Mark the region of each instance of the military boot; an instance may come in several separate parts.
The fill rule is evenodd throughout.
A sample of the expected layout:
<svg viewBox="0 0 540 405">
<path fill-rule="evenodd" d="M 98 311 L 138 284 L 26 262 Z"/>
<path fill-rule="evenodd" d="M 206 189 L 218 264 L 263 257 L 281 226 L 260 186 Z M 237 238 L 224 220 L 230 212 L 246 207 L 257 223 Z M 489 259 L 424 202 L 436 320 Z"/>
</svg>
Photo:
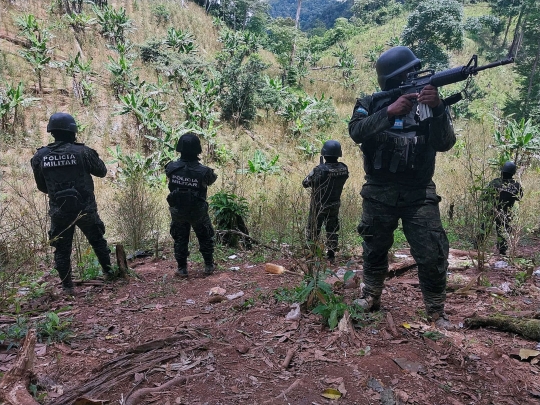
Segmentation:
<svg viewBox="0 0 540 405">
<path fill-rule="evenodd" d="M 332 250 L 328 250 L 327 253 L 327 259 L 329 263 L 329 264 L 333 265 L 335 262 L 335 252 Z"/>
<path fill-rule="evenodd" d="M 443 312 L 442 314 L 436 313 L 432 314 L 428 316 L 428 319 L 432 321 L 438 329 L 451 330 L 455 330 L 459 329 L 459 327 L 451 322 L 446 314 Z"/>
<path fill-rule="evenodd" d="M 175 274 L 175 276 L 182 278 L 186 278 L 188 277 L 187 264 L 185 265 L 180 265 L 176 271 Z"/>
<path fill-rule="evenodd" d="M 62 289 L 64 293 L 65 294 L 69 296 L 75 296 L 75 291 L 73 285 L 64 285 L 63 284 Z"/>
<path fill-rule="evenodd" d="M 370 312 L 379 311 L 380 309 L 381 303 L 380 296 L 376 296 L 366 295 L 360 298 L 353 301 L 353 303 L 359 306 L 364 309 L 365 312 Z"/>
<path fill-rule="evenodd" d="M 204 275 L 208 276 L 209 275 L 213 274 L 215 267 L 213 263 L 209 263 L 211 264 L 205 264 Z"/>
</svg>

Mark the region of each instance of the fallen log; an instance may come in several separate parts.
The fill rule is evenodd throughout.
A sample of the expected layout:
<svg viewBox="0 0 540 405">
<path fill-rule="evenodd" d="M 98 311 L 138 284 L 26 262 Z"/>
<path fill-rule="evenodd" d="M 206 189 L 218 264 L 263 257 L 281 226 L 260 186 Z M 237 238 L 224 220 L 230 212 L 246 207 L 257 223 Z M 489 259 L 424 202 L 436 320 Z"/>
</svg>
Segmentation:
<svg viewBox="0 0 540 405">
<path fill-rule="evenodd" d="M 33 366 L 34 354 L 34 350 L 36 342 L 36 329 L 29 329 L 21 349 L 17 356 L 14 366 L 6 372 L 0 382 L 0 403 L 7 405 L 40 405 L 27 390 L 29 384 L 31 371 Z"/>
<path fill-rule="evenodd" d="M 522 318 L 517 318 L 505 315 L 498 314 L 485 317 L 479 316 L 475 316 L 465 319 L 465 326 L 472 328 L 485 327 L 493 327 L 499 330 L 515 333 L 532 340 L 539 341 L 540 339 L 540 320 L 536 319 Z"/>
<path fill-rule="evenodd" d="M 389 269 L 387 275 L 387 279 L 391 279 L 392 278 L 397 277 L 403 274 L 407 271 L 417 266 L 416 262 L 413 258 L 409 258 L 401 262 L 399 262 L 393 263 L 389 265 Z"/>
<path fill-rule="evenodd" d="M 25 40 L 15 37 L 4 31 L 0 31 L 0 39 L 2 39 L 12 43 L 16 45 L 18 45 L 28 49 L 29 47 L 30 49 L 31 45 L 29 41 Z"/>
<path fill-rule="evenodd" d="M 449 253 L 453 256 L 459 256 L 464 257 L 462 256 L 470 257 L 474 257 L 478 256 L 478 252 L 475 250 L 466 250 L 452 249 L 453 248 L 449 249 Z"/>
</svg>

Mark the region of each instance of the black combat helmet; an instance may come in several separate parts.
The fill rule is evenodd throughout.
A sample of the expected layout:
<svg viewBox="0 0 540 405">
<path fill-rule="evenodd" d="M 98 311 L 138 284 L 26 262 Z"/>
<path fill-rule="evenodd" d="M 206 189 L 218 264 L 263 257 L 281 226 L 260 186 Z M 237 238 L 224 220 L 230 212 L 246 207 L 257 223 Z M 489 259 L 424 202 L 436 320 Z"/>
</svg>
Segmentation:
<svg viewBox="0 0 540 405">
<path fill-rule="evenodd" d="M 189 132 L 180 137 L 176 147 L 176 151 L 181 153 L 186 156 L 190 156 L 195 157 L 201 153 L 202 153 L 202 149 L 199 137 L 195 133 Z"/>
<path fill-rule="evenodd" d="M 505 174 L 509 175 L 510 177 L 514 175 L 516 172 L 517 168 L 514 162 L 510 161 L 506 161 L 508 162 L 505 162 L 501 170 L 502 173 Z"/>
<path fill-rule="evenodd" d="M 53 133 L 53 137 L 57 131 L 62 132 L 70 132 L 76 134 L 78 130 L 76 122 L 73 116 L 69 114 L 65 113 L 54 113 L 49 119 L 47 127 L 47 132 Z"/>
<path fill-rule="evenodd" d="M 324 143 L 324 144 L 321 150 L 321 155 L 325 157 L 342 157 L 342 151 L 341 146 L 339 142 L 334 140 L 329 140 Z"/>
<path fill-rule="evenodd" d="M 404 46 L 397 46 L 385 51 L 378 59 L 376 63 L 376 69 L 378 77 L 378 81 L 380 88 L 384 91 L 389 90 L 396 86 L 390 86 L 389 80 L 413 68 L 417 69 L 421 69 L 421 62 L 409 48 Z"/>
</svg>

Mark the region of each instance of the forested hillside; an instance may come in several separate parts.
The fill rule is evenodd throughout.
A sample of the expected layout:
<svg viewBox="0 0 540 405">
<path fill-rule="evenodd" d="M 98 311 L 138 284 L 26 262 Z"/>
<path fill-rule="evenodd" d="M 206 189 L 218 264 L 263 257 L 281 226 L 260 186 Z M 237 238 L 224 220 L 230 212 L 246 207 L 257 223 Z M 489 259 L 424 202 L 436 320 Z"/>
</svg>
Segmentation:
<svg viewBox="0 0 540 405">
<path fill-rule="evenodd" d="M 193 350 L 204 350 L 207 340 L 236 331 L 242 343 L 219 340 L 223 358 L 259 359 L 280 376 L 256 373 L 257 381 L 225 382 L 227 373 L 215 377 L 205 395 L 226 390 L 235 399 L 221 403 L 264 403 L 266 393 L 256 385 L 290 380 L 284 356 L 296 356 L 295 346 L 274 348 L 258 345 L 256 354 L 241 351 L 268 327 L 252 310 L 255 306 L 282 326 L 274 342 L 299 345 L 337 328 L 339 320 L 355 314 L 350 303 L 360 284 L 359 276 L 349 279 L 361 266 L 361 242 L 357 229 L 362 209 L 360 191 L 364 182 L 362 151 L 348 136 L 348 124 L 357 97 L 380 91 L 374 66 L 381 53 L 399 44 L 410 47 L 425 67 L 439 71 L 469 64 L 475 54 L 480 65 L 512 57 L 515 62 L 481 71 L 463 81 L 440 88 L 441 98 L 461 93 L 463 100 L 449 107 L 458 141 L 451 150 L 438 154 L 435 175 L 442 219 L 452 248 L 471 252 L 465 265 L 456 252 L 456 265 L 468 268 L 467 280 L 454 276 L 456 312 L 473 308 L 467 301 L 471 292 L 479 309 L 539 311 L 538 292 L 533 271 L 540 261 L 537 243 L 540 221 L 540 3 L 534 0 L 490 1 L 425 0 L 420 2 L 383 0 L 328 1 L 238 0 L 52 0 L 0 1 L 0 348 L 11 350 L 31 326 L 38 327 L 38 338 L 45 342 L 69 342 L 68 325 L 56 316 L 69 304 L 61 301 L 49 238 L 48 197 L 37 190 L 29 162 L 36 149 L 53 141 L 45 129 L 53 112 L 68 112 L 78 123 L 77 140 L 97 150 L 107 167 L 107 177 L 94 179 L 97 204 L 111 249 L 122 244 L 131 259 L 150 275 L 141 281 L 132 269 L 125 284 L 103 287 L 101 268 L 85 237 L 77 230 L 73 248 L 72 269 L 82 291 L 81 312 L 67 308 L 81 329 L 68 353 L 85 356 L 82 340 L 98 336 L 102 347 L 92 349 L 92 366 L 100 369 L 111 356 L 126 349 L 126 341 L 156 340 L 152 320 L 160 324 L 160 340 L 168 330 Z M 165 165 L 179 156 L 175 149 L 181 134 L 195 132 L 202 144 L 201 162 L 215 169 L 218 179 L 208 192 L 209 211 L 216 230 L 218 271 L 210 281 L 198 280 L 180 285 L 170 281 L 173 259 Z M 301 182 L 319 162 L 321 146 L 329 139 L 340 141 L 350 174 L 341 198 L 338 262 L 328 274 L 321 239 L 314 244 L 321 249 L 307 248 L 305 230 L 311 197 Z M 501 258 L 494 254 L 495 226 L 487 225 L 485 244 L 473 245 L 476 234 L 491 217 L 491 207 L 482 195 L 507 159 L 516 162 L 524 196 L 514 209 L 509 252 L 504 262 L 513 273 L 489 269 Z M 400 319 L 399 334 L 374 332 L 383 318 L 369 318 L 361 322 L 365 336 L 348 335 L 347 357 L 364 362 L 377 341 L 395 342 L 406 355 L 411 340 L 419 353 L 432 343 L 426 329 L 410 327 L 407 319 Z M 473 338 L 455 335 L 452 345 L 436 344 L 430 361 L 438 367 L 471 367 L 488 377 L 491 369 L 456 349 L 459 339 L 472 345 Z M 237 272 L 272 260 L 306 276 L 304 283 L 295 273 L 262 288 L 263 279 Z M 410 302 L 409 294 L 419 296 L 417 284 L 399 282 L 387 292 L 416 325 L 427 317 Z M 221 282 L 248 293 L 243 302 L 218 311 L 207 302 L 208 290 Z M 296 357 L 307 373 L 315 360 L 323 363 L 318 390 L 335 363 L 315 350 L 342 342 L 334 335 L 309 347 L 311 358 Z M 455 390 L 450 386 L 428 389 L 442 374 L 431 374 L 420 382 L 418 369 L 408 376 L 428 404 Z M 44 370 L 59 364 L 56 377 L 64 382 L 73 367 L 81 380 L 95 371 L 81 370 L 84 357 L 65 365 L 59 352 L 39 365 Z M 289 323 L 282 325 L 288 307 L 272 308 L 273 303 L 298 302 L 308 322 L 309 338 Z M 540 372 L 534 362 L 505 377 L 505 387 L 530 399 L 527 391 L 516 388 L 516 380 Z M 114 389 L 115 401 L 139 384 L 152 383 L 131 363 L 129 388 L 125 379 Z M 62 394 L 42 382 L 35 389 L 41 403 L 62 403 Z M 197 376 L 213 372 L 214 356 L 211 351 L 192 363 Z M 187 371 L 185 352 L 173 365 L 160 365 L 159 373 Z M 392 253 L 408 247 L 401 227 L 395 232 Z M 200 267 L 202 258 L 192 234 L 190 266 Z M 486 379 L 476 387 L 487 398 L 495 399 Z M 339 272 L 341 279 L 333 288 L 319 282 Z M 112 314 L 119 317 L 90 331 L 84 329 Z M 382 397 L 375 387 L 372 396 L 354 398 L 359 404 Z M 508 355 L 498 353 L 496 368 L 504 370 Z M 245 223 L 249 237 L 238 233 L 238 217 Z M 274 396 L 285 399 L 292 380 Z M 355 292 L 342 292 L 347 281 L 354 282 Z M 188 294 L 204 296 L 194 307 Z M 0 365 L 15 360 L 10 354 L 0 358 Z M 182 328 L 198 316 L 196 329 Z M 385 369 L 386 354 L 379 354 L 380 369 Z M 149 371 L 158 367 L 148 352 Z M 500 286 L 503 281 L 513 286 L 503 294 Z M 147 255 L 156 261 L 137 262 L 138 257 Z M 128 313 L 131 325 L 118 327 Z M 349 364 L 350 376 L 359 371 L 356 364 Z M 242 397 L 245 387 L 256 401 Z M 463 402 L 468 379 L 459 394 Z M 310 403 L 321 400 L 311 391 Z M 480 344 L 479 352 L 494 343 Z M 483 403 L 471 395 L 468 402 Z"/>
<path fill-rule="evenodd" d="M 332 1 L 324 0 L 303 0 L 301 4 L 300 26 L 303 31 L 308 31 L 314 28 L 319 28 L 323 27 L 326 29 L 333 27 L 334 23 L 337 18 L 349 18 L 352 16 L 351 9 L 354 0 L 336 0 Z M 298 6 L 298 2 L 293 0 L 269 0 L 270 10 L 270 14 L 273 18 L 280 17 L 287 17 L 295 19 Z"/>
</svg>

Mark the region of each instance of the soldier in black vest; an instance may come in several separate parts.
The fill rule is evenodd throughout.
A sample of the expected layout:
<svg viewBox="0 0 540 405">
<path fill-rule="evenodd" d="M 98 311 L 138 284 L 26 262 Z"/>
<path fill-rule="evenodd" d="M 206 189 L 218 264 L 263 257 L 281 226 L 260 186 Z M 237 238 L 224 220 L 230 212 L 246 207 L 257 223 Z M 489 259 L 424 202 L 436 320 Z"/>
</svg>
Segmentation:
<svg viewBox="0 0 540 405">
<path fill-rule="evenodd" d="M 193 229 L 199 242 L 199 249 L 205 262 L 205 275 L 211 275 L 214 270 L 213 254 L 214 250 L 214 232 L 208 212 L 207 193 L 207 187 L 216 182 L 217 176 L 212 169 L 199 163 L 198 155 L 202 152 L 201 144 L 197 135 L 193 133 L 186 133 L 180 137 L 176 149 L 181 155 L 178 160 L 168 163 L 165 169 L 170 193 L 167 198 L 172 219 L 170 233 L 174 240 L 174 252 L 178 267 L 176 275 L 180 277 L 188 277 L 187 260 L 189 253 L 188 246 L 191 227 Z"/>
<path fill-rule="evenodd" d="M 344 185 L 349 176 L 348 168 L 344 163 L 338 162 L 338 158 L 342 156 L 342 151 L 340 143 L 333 140 L 329 140 L 322 146 L 320 164 L 314 168 L 302 182 L 303 188 L 311 188 L 311 194 L 310 209 L 306 231 L 306 237 L 308 242 L 312 243 L 318 239 L 320 235 L 322 226 L 325 226 L 327 242 L 327 258 L 332 264 L 335 259 L 335 253 L 338 247 L 338 232 L 340 228 L 339 219 L 340 199 Z"/>
<path fill-rule="evenodd" d="M 490 215 L 490 220 L 495 220 L 497 236 L 497 247 L 501 255 L 506 255 L 508 247 L 507 235 L 511 233 L 512 229 L 511 225 L 512 217 L 512 208 L 515 202 L 520 200 L 523 196 L 523 190 L 520 183 L 513 179 L 517 169 L 514 162 L 508 161 L 503 165 L 501 172 L 501 177 L 493 179 L 488 185 L 482 196 L 483 199 L 493 206 Z M 477 238 L 477 244 L 484 241 L 486 227 L 484 223 L 481 226 L 481 231 Z"/>
<path fill-rule="evenodd" d="M 107 173 L 106 165 L 99 157 L 97 152 L 81 143 L 75 142 L 77 127 L 75 120 L 71 115 L 64 113 L 55 113 L 50 117 L 47 129 L 56 140 L 52 143 L 39 149 L 31 160 L 31 164 L 38 189 L 44 193 L 48 194 L 51 222 L 51 228 L 49 232 L 50 244 L 56 248 L 54 253 L 55 267 L 59 274 L 64 291 L 70 295 L 74 294 L 71 270 L 71 259 L 72 243 L 75 226 L 78 226 L 87 238 L 93 249 L 101 266 L 106 279 L 111 279 L 111 264 L 107 242 L 104 238 L 105 227 L 98 214 L 94 191 L 94 186 L 92 176 L 105 177 Z"/>
<path fill-rule="evenodd" d="M 379 310 L 380 298 L 388 268 L 388 252 L 393 243 L 393 234 L 401 218 L 404 233 L 410 245 L 412 255 L 418 266 L 419 280 L 428 317 L 439 327 L 453 328 L 444 311 L 446 280 L 446 273 L 448 265 L 449 243 L 441 222 L 438 204 L 440 200 L 432 179 L 434 173 L 436 153 L 451 149 L 456 140 L 449 113 L 439 96 L 437 88 L 428 85 L 418 94 L 406 94 L 395 100 L 383 100 L 374 103 L 371 95 L 357 100 L 349 125 L 349 133 L 354 142 L 361 145 L 364 158 L 365 182 L 361 192 L 363 199 L 363 211 L 358 230 L 363 239 L 364 279 L 365 286 L 360 299 L 355 301 L 367 310 Z M 384 52 L 376 62 L 376 69 L 381 90 L 390 90 L 398 87 L 406 78 L 408 73 L 420 69 L 421 62 L 408 47 L 398 46 Z M 420 117 L 420 104 L 429 107 L 432 117 Z"/>
</svg>

